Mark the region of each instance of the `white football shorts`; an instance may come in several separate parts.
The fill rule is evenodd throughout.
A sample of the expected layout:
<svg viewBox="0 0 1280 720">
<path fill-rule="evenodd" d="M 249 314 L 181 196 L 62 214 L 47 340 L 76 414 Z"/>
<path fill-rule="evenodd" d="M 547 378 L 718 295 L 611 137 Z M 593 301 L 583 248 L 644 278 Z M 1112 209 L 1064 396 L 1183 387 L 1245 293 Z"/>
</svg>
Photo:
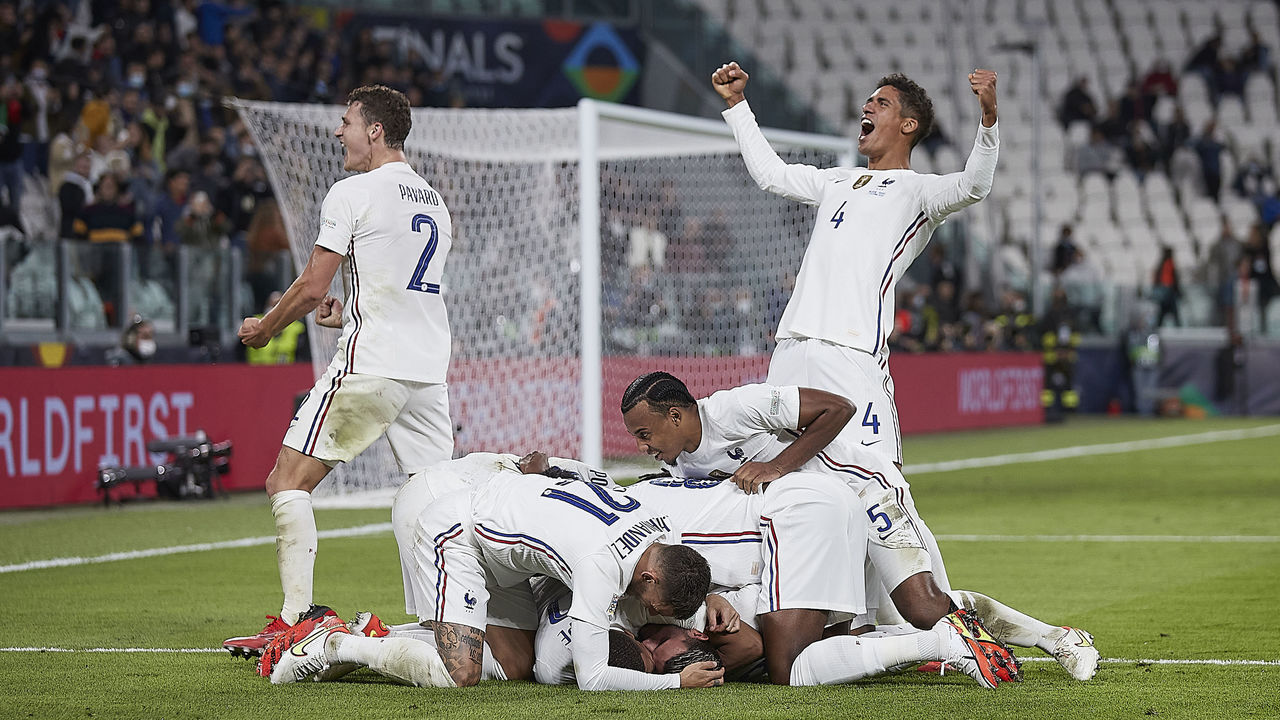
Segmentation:
<svg viewBox="0 0 1280 720">
<path fill-rule="evenodd" d="M 919 516 L 908 487 L 871 484 L 863 488 L 862 497 L 870 523 L 867 548 L 867 572 L 868 604 L 873 608 L 893 608 L 888 594 L 910 576 L 923 572 L 932 572 L 936 583 L 943 591 L 950 592 L 949 580 L 936 540 L 927 526 Z"/>
<path fill-rule="evenodd" d="M 418 472 L 437 462 L 451 458 L 453 450 L 453 429 L 449 414 L 447 384 L 394 380 L 378 376 L 345 372 L 341 357 L 336 357 L 316 383 L 295 415 L 285 435 L 283 444 L 332 467 L 351 460 L 385 433 L 401 471 L 407 474 Z"/>
<path fill-rule="evenodd" d="M 818 339 L 786 338 L 779 340 L 770 362 L 766 383 L 774 385 L 790 385 L 820 389 L 846 397 L 855 404 L 855 415 L 842 432 L 840 438 L 860 446 L 895 463 L 902 464 L 901 435 L 894 397 L 894 383 L 886 368 L 881 368 L 875 357 L 864 352 Z"/>
<path fill-rule="evenodd" d="M 523 581 L 511 587 L 499 587 L 485 565 L 482 553 L 474 538 L 471 517 L 470 490 L 446 494 L 429 505 L 420 518 L 413 550 L 415 567 L 411 576 L 414 607 L 421 622 L 430 620 L 467 626 L 484 631 L 486 624 L 532 631 L 538 629 L 537 613 L 529 583 Z"/>
<path fill-rule="evenodd" d="M 861 501 L 852 489 L 838 478 L 822 473 L 795 471 L 767 485 L 759 526 L 763 537 L 763 567 L 757 614 L 789 609 L 827 610 L 844 619 L 866 612 L 864 573 L 859 571 L 866 564 L 867 524 Z"/>
</svg>

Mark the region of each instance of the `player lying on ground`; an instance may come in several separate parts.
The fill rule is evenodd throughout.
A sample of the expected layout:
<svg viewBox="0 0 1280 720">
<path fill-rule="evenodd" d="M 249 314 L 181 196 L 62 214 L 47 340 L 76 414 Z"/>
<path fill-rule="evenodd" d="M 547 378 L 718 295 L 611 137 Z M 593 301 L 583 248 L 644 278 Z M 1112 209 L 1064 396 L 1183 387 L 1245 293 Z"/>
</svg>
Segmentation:
<svg viewBox="0 0 1280 720">
<path fill-rule="evenodd" d="M 473 482 L 471 489 L 453 492 L 432 501 L 419 519 L 413 553 L 419 570 L 412 575 L 417 612 L 435 634 L 436 653 L 425 644 L 406 639 L 391 655 L 376 647 L 391 641 L 353 636 L 337 618 L 326 617 L 293 627 L 266 647 L 259 669 L 276 683 L 303 680 L 331 665 L 357 662 L 414 685 L 444 687 L 475 685 L 481 678 L 486 635 L 490 635 L 495 660 L 505 668 L 530 668 L 533 659 L 506 656 L 510 648 L 529 647 L 537 624 L 527 580 L 539 575 L 555 578 L 576 591 L 568 616 L 575 641 L 573 656 L 579 688 L 592 690 L 706 687 L 723 684 L 723 672 L 704 662 L 689 667 L 677 676 L 660 676 L 607 666 L 610 618 L 622 596 L 632 596 L 654 614 L 684 619 L 693 615 L 704 602 L 710 587 L 710 572 L 705 559 L 687 547 L 660 542 L 668 537 L 667 519 L 649 512 L 635 499 L 578 479 L 537 478 L 499 471 Z"/>
<path fill-rule="evenodd" d="M 797 470 L 833 481 L 823 485 L 809 479 L 812 506 L 820 504 L 820 492 L 830 491 L 831 499 L 845 502 L 845 495 L 835 488 L 853 489 L 862 501 L 855 506 L 863 521 L 870 521 L 866 547 L 869 576 L 866 589 L 868 609 L 889 605 L 875 598 L 881 584 L 887 589 L 893 606 L 917 629 L 929 629 L 967 602 L 981 609 L 1011 644 L 1038 647 L 1050 653 L 1077 679 L 1086 680 L 1096 673 L 1098 654 L 1088 633 L 1081 630 L 1051 626 L 971 591 L 953 600 L 937 542 L 916 511 L 909 486 L 893 463 L 843 439 L 839 421 L 853 416 L 848 400 L 818 389 L 753 385 L 722 391 L 696 401 L 682 382 L 668 373 L 655 372 L 640 377 L 623 393 L 623 420 L 641 450 L 661 460 L 680 478 L 728 478 L 750 493 Z M 825 619 L 818 613 L 797 609 L 781 617 L 787 622 L 765 621 L 761 627 L 767 649 L 791 642 L 791 651 L 778 650 L 769 674 L 781 678 L 801 648 L 821 637 Z M 824 564 L 824 582 L 834 582 L 830 567 L 863 567 L 841 563 L 837 555 L 825 561 L 810 559 L 811 541 L 803 537 L 807 524 L 796 527 L 801 550 L 793 562 L 800 572 L 811 572 L 815 561 Z M 855 619 L 855 633 L 873 625 L 872 613 Z M 766 555 L 785 556 L 787 549 L 765 544 Z M 777 531 L 778 519 L 762 507 L 762 517 L 774 520 L 765 530 Z M 803 493 L 782 483 L 772 489 L 791 494 Z M 841 522 L 838 512 L 822 522 Z M 776 502 L 765 493 L 764 503 Z"/>
</svg>

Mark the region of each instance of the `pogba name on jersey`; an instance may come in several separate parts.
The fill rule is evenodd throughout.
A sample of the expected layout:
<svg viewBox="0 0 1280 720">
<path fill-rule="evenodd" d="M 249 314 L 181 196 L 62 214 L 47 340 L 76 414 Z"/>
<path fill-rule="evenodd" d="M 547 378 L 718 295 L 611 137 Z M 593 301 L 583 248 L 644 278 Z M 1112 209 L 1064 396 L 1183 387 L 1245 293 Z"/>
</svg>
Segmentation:
<svg viewBox="0 0 1280 720">
<path fill-rule="evenodd" d="M 662 516 L 638 522 L 630 528 L 625 531 L 614 541 L 609 546 L 619 560 L 628 556 L 648 537 L 670 531 L 666 517 Z"/>
<path fill-rule="evenodd" d="M 433 190 L 426 188 L 416 188 L 402 184 L 398 184 L 401 200 L 405 200 L 428 205 L 440 205 L 440 199 L 437 193 Z"/>
</svg>

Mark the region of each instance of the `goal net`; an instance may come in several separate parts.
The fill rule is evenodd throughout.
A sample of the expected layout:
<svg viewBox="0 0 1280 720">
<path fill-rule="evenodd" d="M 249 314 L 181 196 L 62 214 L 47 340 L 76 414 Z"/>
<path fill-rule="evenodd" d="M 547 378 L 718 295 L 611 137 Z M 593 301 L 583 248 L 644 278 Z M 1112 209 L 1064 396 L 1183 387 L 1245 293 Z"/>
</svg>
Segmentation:
<svg viewBox="0 0 1280 720">
<path fill-rule="evenodd" d="M 640 373 L 663 368 L 685 378 L 696 394 L 764 378 L 774 330 L 813 222 L 812 210 L 758 189 L 746 171 L 725 123 L 585 100 L 576 108 L 523 110 L 417 109 L 406 147 L 410 164 L 440 192 L 452 215 L 455 233 L 442 284 L 454 341 L 448 380 L 457 454 L 480 450 L 521 453 L 536 449 L 593 462 L 636 454 L 617 411 L 622 389 Z M 318 233 L 320 204 L 331 184 L 343 177 L 342 150 L 334 135 L 342 107 L 236 101 L 235 105 L 253 137 L 282 210 L 296 267 L 304 266 Z M 336 469 L 316 494 L 386 501 L 403 480 L 383 439 L 357 459 Z M 765 132 L 786 160 L 827 166 L 853 158 L 849 139 L 776 131 Z M 331 359 L 338 333 L 307 320 L 317 376 Z"/>
</svg>

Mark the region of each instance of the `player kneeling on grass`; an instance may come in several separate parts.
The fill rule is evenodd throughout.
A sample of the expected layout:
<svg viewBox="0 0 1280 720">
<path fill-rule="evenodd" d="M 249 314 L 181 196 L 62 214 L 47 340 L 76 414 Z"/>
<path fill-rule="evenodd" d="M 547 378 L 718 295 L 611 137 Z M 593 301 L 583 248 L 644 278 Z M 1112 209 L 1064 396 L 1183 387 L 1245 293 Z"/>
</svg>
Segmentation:
<svg viewBox="0 0 1280 720">
<path fill-rule="evenodd" d="M 418 686 L 450 687 L 475 685 L 481 679 L 486 631 L 493 636 L 494 659 L 505 669 L 531 667 L 532 658 L 504 657 L 509 648 L 529 647 L 537 622 L 527 580 L 540 574 L 556 579 L 576 591 L 568 615 L 575 642 L 573 658 L 579 688 L 591 690 L 707 687 L 722 684 L 724 674 L 710 663 L 697 663 L 676 676 L 654 675 L 608 666 L 609 622 L 622 596 L 633 597 L 654 614 L 683 619 L 692 616 L 703 603 L 711 584 L 707 561 L 688 547 L 664 544 L 668 531 L 665 518 L 648 512 L 637 500 L 577 479 L 556 480 L 498 472 L 474 482 L 469 490 L 450 493 L 432 502 L 418 520 L 414 551 L 419 571 L 412 577 L 419 615 L 434 633 L 436 652 L 424 643 L 402 638 L 372 639 L 352 635 L 341 621 L 329 616 L 298 623 L 264 650 L 259 672 L 278 684 L 306 679 L 332 666 L 347 663 L 366 666 L 395 679 Z"/>
</svg>

